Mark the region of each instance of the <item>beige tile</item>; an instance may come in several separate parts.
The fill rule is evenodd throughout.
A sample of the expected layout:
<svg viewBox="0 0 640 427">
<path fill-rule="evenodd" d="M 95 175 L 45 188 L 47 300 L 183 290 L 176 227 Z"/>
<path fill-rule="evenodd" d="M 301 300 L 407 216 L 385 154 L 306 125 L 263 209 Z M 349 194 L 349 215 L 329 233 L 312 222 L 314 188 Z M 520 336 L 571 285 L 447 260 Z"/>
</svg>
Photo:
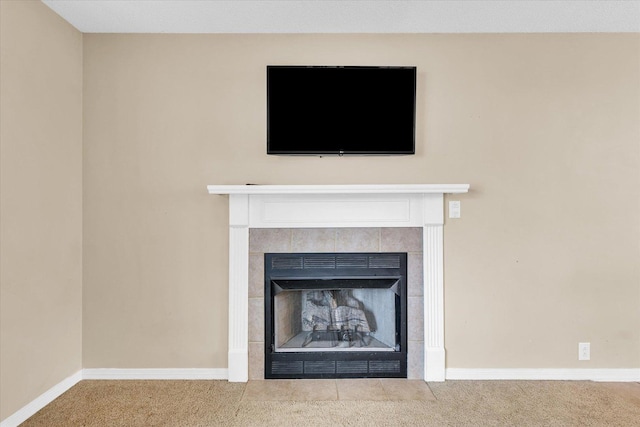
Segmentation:
<svg viewBox="0 0 640 427">
<path fill-rule="evenodd" d="M 264 365 L 265 361 L 264 356 L 264 343 L 248 343 L 249 359 L 249 380 L 264 380 Z"/>
<path fill-rule="evenodd" d="M 408 296 L 422 296 L 424 286 L 423 281 L 424 277 L 423 268 L 423 252 L 413 252 L 407 254 L 407 273 L 408 277 L 407 292 Z"/>
<path fill-rule="evenodd" d="M 387 400 L 387 396 L 379 379 L 340 379 L 336 381 L 338 392 L 338 400 L 375 400 L 380 401 Z"/>
<path fill-rule="evenodd" d="M 338 400 L 336 381 L 331 379 L 304 379 L 302 380 L 295 380 L 291 386 L 291 400 L 304 401 L 321 401 Z"/>
<path fill-rule="evenodd" d="M 424 306 L 423 297 L 407 297 L 407 334 L 408 340 L 415 341 L 420 341 L 424 340 L 424 319 L 423 315 L 424 311 Z"/>
<path fill-rule="evenodd" d="M 336 233 L 336 252 L 378 252 L 380 249 L 380 240 L 379 238 L 380 232 L 378 228 L 346 228 L 342 229 L 338 229 Z"/>
<path fill-rule="evenodd" d="M 291 233 L 291 229 L 250 229 L 249 236 L 249 252 L 255 253 L 284 252 L 290 252 Z"/>
<path fill-rule="evenodd" d="M 324 401 L 337 400 L 338 396 L 335 380 L 329 380 L 298 379 L 294 380 L 250 380 L 245 387 L 244 400 L 261 401 L 285 400 L 290 401 Z"/>
<path fill-rule="evenodd" d="M 424 379 L 424 341 L 408 341 L 407 350 L 407 379 Z"/>
<path fill-rule="evenodd" d="M 291 400 L 292 394 L 292 383 L 298 380 L 253 380 L 247 382 L 242 400 L 253 401 L 258 401 Z"/>
<path fill-rule="evenodd" d="M 327 229 L 293 229 L 291 238 L 292 248 L 292 252 L 335 252 L 336 229 L 325 228 Z"/>
<path fill-rule="evenodd" d="M 249 255 L 249 282 L 248 297 L 264 297 L 264 253 L 253 253 Z"/>
<path fill-rule="evenodd" d="M 381 228 L 381 252 L 422 252 L 422 236 L 423 232 L 422 228 Z"/>
<path fill-rule="evenodd" d="M 264 342 L 264 298 L 249 298 L 248 303 L 248 333 L 250 342 Z"/>
<path fill-rule="evenodd" d="M 426 383 L 422 380 L 394 379 L 381 379 L 382 386 L 386 393 L 389 400 L 437 400 Z"/>
</svg>

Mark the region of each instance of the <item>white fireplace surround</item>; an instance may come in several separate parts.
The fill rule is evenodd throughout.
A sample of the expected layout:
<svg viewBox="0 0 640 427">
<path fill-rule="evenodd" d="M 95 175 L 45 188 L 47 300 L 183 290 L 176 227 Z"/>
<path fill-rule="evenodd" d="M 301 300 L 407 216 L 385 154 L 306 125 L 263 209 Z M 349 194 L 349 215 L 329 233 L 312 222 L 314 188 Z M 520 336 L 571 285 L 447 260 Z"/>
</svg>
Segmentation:
<svg viewBox="0 0 640 427">
<path fill-rule="evenodd" d="M 229 331 L 228 374 L 229 382 L 248 382 L 248 334 L 249 228 L 257 228 L 423 227 L 424 325 L 424 381 L 445 381 L 443 249 L 444 194 L 465 193 L 470 189 L 468 184 L 388 184 L 383 185 L 211 185 L 207 187 L 210 194 L 229 194 Z"/>
</svg>

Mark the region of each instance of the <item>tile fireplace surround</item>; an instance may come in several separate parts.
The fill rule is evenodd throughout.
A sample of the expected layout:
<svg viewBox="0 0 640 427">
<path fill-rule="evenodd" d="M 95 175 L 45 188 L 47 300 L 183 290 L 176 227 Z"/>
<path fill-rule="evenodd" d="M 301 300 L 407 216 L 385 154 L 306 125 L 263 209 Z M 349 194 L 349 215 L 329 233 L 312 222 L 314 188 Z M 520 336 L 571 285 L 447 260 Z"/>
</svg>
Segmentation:
<svg viewBox="0 0 640 427">
<path fill-rule="evenodd" d="M 444 194 L 465 193 L 469 191 L 469 184 L 420 184 L 388 185 L 208 185 L 209 194 L 228 194 L 229 198 L 229 332 L 228 373 L 230 382 L 246 382 L 249 377 L 249 229 L 315 229 L 370 228 L 377 229 L 422 227 L 422 257 L 424 332 L 424 370 L 422 378 L 426 381 L 444 381 L 445 373 L 443 278 L 443 250 Z"/>
</svg>

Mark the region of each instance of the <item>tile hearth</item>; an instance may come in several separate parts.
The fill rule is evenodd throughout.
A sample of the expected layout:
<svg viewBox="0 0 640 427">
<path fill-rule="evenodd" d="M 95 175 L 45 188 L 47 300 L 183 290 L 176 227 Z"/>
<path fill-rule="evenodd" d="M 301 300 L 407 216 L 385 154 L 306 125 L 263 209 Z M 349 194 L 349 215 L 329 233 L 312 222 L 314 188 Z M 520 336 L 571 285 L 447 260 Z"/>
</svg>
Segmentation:
<svg viewBox="0 0 640 427">
<path fill-rule="evenodd" d="M 436 399 L 427 383 L 421 380 L 391 379 L 349 379 L 327 380 L 305 380 L 276 380 L 262 381 L 250 380 L 247 384 L 242 399 L 246 401 L 354 401 L 358 400 L 387 401 L 405 401 L 409 400 L 426 401 L 435 401 Z"/>
</svg>

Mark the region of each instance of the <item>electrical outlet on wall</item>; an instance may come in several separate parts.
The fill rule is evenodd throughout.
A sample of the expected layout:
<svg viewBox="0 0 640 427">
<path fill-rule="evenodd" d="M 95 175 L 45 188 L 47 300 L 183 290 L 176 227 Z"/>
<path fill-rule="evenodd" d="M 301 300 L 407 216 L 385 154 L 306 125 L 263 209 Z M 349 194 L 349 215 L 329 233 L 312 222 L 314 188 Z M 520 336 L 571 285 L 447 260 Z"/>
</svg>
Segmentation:
<svg viewBox="0 0 640 427">
<path fill-rule="evenodd" d="M 590 343 L 588 342 L 581 342 L 583 343 L 578 343 L 579 349 L 578 360 L 590 360 Z"/>
</svg>

